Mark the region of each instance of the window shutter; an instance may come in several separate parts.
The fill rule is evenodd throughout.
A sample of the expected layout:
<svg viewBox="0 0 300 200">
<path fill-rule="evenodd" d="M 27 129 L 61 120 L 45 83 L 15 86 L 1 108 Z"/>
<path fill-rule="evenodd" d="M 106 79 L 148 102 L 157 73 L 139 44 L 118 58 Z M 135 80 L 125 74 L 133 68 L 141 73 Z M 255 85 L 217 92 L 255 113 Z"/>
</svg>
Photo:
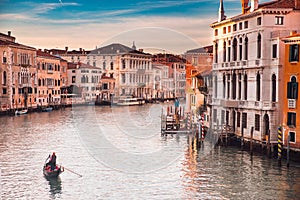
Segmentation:
<svg viewBox="0 0 300 200">
<path fill-rule="evenodd" d="M 291 95 L 292 91 L 292 82 L 288 82 L 287 85 L 287 98 L 290 99 L 292 98 L 292 93 Z"/>
</svg>

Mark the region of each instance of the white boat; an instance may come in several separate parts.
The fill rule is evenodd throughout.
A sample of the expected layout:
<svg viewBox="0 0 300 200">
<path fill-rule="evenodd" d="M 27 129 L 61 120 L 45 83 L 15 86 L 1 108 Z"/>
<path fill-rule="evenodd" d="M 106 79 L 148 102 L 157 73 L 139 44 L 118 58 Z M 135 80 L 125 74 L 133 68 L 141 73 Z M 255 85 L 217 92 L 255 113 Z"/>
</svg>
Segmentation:
<svg viewBox="0 0 300 200">
<path fill-rule="evenodd" d="M 127 97 L 119 97 L 121 98 L 117 101 L 116 105 L 121 106 L 128 106 L 137 105 L 141 105 L 145 104 L 145 100 L 141 98 Z"/>
<path fill-rule="evenodd" d="M 15 115 L 20 115 L 27 114 L 28 110 L 26 109 L 22 110 L 19 111 L 17 109 L 15 112 Z"/>
<path fill-rule="evenodd" d="M 51 107 L 45 107 L 47 108 L 43 108 L 42 111 L 43 112 L 50 112 L 54 109 Z"/>
</svg>

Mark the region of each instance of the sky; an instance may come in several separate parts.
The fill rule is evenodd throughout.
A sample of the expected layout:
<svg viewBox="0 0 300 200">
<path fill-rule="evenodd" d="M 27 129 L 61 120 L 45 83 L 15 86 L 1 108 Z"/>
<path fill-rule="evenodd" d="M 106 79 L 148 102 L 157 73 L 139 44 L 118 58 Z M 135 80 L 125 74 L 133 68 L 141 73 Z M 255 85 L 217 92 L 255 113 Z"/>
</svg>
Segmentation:
<svg viewBox="0 0 300 200">
<path fill-rule="evenodd" d="M 209 25 L 218 19 L 219 0 L 119 0 L 33 0 L 29 1 L 19 0 L 0 0 L 0 33 L 6 33 L 11 31 L 17 42 L 38 48 L 45 49 L 57 48 L 64 49 L 67 45 L 70 50 L 82 48 L 86 50 L 91 50 L 112 43 L 120 43 L 131 47 L 134 40 L 137 48 L 146 51 L 169 52 L 177 54 L 183 53 L 188 50 L 212 44 L 212 30 Z M 241 13 L 240 0 L 224 0 L 225 15 L 230 17 Z M 259 0 L 260 4 L 268 0 Z"/>
</svg>

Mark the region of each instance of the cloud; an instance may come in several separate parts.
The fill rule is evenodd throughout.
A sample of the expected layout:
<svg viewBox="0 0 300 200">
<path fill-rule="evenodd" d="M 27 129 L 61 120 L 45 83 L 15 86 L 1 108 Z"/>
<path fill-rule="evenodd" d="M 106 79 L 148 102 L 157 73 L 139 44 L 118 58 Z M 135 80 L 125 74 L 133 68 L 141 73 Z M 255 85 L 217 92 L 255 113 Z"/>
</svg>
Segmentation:
<svg viewBox="0 0 300 200">
<path fill-rule="evenodd" d="M 46 13 L 50 11 L 58 8 L 64 6 L 79 6 L 80 4 L 73 2 L 67 3 L 63 3 L 63 4 L 59 2 L 57 3 L 42 3 L 38 4 L 36 3 L 32 3 L 33 8 L 34 7 L 32 11 L 35 14 L 39 14 Z"/>
</svg>

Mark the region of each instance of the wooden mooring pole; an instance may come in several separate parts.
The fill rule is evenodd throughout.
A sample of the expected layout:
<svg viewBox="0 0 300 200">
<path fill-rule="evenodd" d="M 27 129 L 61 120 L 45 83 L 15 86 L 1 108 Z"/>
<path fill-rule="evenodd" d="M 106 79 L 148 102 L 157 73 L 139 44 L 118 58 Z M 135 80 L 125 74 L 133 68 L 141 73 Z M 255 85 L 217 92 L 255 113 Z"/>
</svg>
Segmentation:
<svg viewBox="0 0 300 200">
<path fill-rule="evenodd" d="M 251 133 L 250 146 L 250 155 L 253 156 L 253 136 L 254 128 L 252 125 L 251 129 Z"/>
<path fill-rule="evenodd" d="M 271 152 L 270 145 L 270 129 L 268 129 L 268 133 L 267 144 L 267 155 L 270 159 L 271 155 L 270 150 Z"/>
<path fill-rule="evenodd" d="M 289 156 L 290 152 L 290 131 L 288 134 L 287 148 L 287 167 L 289 167 L 289 166 L 290 154 Z"/>
<path fill-rule="evenodd" d="M 282 151 L 282 128 L 283 127 L 279 126 L 277 131 L 278 133 L 278 165 L 281 166 Z"/>
</svg>

